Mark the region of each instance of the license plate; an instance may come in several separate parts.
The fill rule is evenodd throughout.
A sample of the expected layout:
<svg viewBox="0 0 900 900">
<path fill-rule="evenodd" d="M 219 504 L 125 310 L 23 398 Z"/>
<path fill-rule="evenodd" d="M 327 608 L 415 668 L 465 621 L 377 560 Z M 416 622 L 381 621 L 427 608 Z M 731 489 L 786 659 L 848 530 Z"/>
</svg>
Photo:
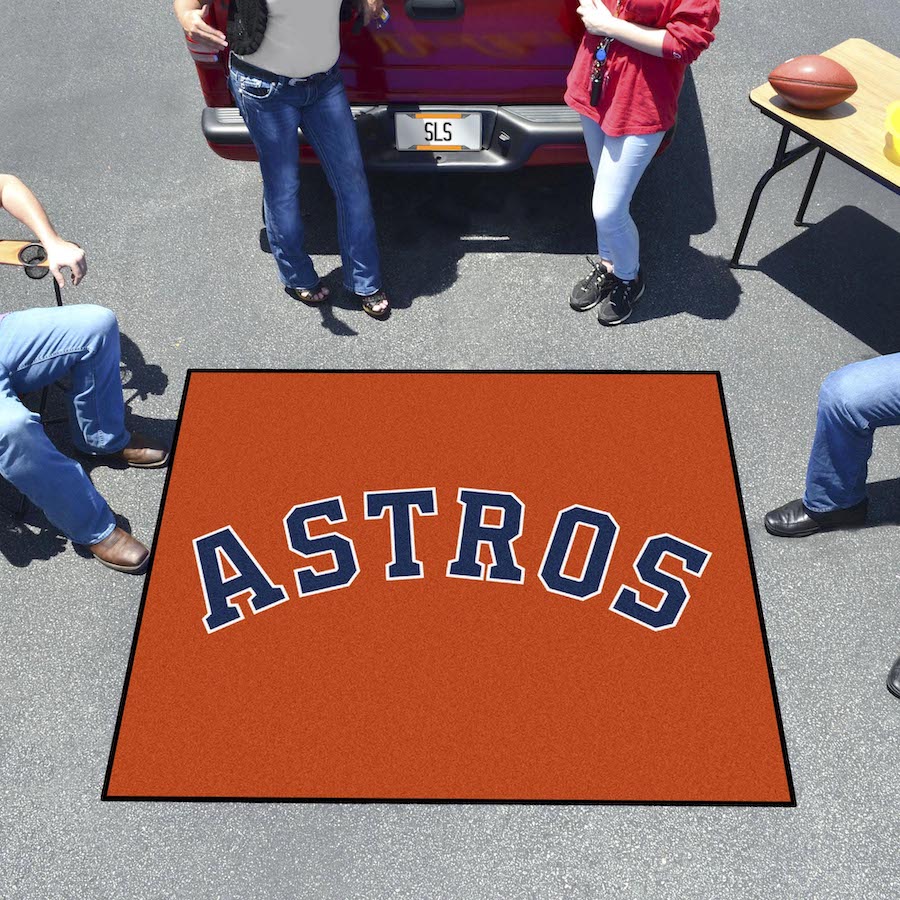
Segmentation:
<svg viewBox="0 0 900 900">
<path fill-rule="evenodd" d="M 436 112 L 403 112 L 395 114 L 396 144 L 398 150 L 409 151 L 451 151 L 480 150 L 482 146 L 482 128 L 481 113 L 475 112 L 448 113 Z"/>
</svg>

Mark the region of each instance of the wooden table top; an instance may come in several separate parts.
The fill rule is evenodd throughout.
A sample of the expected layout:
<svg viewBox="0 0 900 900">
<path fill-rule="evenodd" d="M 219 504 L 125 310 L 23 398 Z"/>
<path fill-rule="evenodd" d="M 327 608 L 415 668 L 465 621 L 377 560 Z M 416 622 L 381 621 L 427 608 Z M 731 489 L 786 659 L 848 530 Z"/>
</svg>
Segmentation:
<svg viewBox="0 0 900 900">
<path fill-rule="evenodd" d="M 821 53 L 845 66 L 858 82 L 858 91 L 846 101 L 823 111 L 799 110 L 788 105 L 767 82 L 750 92 L 750 101 L 767 115 L 788 125 L 874 175 L 882 182 L 900 189 L 900 166 L 887 158 L 884 153 L 886 134 L 885 122 L 887 106 L 900 99 L 900 58 L 864 40 L 853 38 Z"/>
<path fill-rule="evenodd" d="M 22 249 L 37 242 L 34 241 L 9 240 L 0 240 L 0 265 L 9 265 L 22 266 L 24 265 L 19 259 L 18 255 Z M 30 265 L 41 267 L 47 267 L 47 262 L 46 261 L 29 264 Z"/>
</svg>

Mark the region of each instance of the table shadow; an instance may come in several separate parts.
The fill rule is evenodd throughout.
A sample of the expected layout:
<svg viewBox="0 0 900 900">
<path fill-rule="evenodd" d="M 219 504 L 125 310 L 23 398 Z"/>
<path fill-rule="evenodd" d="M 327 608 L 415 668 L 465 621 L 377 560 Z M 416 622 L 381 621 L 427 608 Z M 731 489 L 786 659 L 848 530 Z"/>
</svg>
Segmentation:
<svg viewBox="0 0 900 900">
<path fill-rule="evenodd" d="M 758 269 L 880 354 L 896 352 L 900 346 L 900 255 L 900 233 L 857 207 L 844 206 L 816 223 L 802 229 L 798 235 L 760 260 Z"/>
</svg>

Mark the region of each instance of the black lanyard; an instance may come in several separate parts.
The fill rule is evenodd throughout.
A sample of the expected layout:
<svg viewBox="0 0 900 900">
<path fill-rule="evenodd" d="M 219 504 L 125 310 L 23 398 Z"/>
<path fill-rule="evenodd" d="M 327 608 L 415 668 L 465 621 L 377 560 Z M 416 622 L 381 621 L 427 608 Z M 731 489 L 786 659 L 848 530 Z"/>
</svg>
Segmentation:
<svg viewBox="0 0 900 900">
<path fill-rule="evenodd" d="M 614 38 L 607 36 L 602 38 L 594 56 L 590 77 L 590 106 L 596 106 L 599 102 L 603 84 L 603 77 L 605 65 L 608 57 L 608 49 Z M 619 16 L 624 0 L 617 0 L 615 16 Z"/>
</svg>

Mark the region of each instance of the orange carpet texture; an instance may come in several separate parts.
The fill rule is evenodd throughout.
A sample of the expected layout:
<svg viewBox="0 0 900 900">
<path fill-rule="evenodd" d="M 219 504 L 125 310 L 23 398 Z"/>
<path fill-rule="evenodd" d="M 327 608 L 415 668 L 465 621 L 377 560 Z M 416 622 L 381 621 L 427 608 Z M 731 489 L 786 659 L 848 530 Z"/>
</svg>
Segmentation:
<svg viewBox="0 0 900 900">
<path fill-rule="evenodd" d="M 720 803 L 792 805 L 794 798 L 719 381 L 716 373 L 474 372 L 192 372 L 187 387 L 104 789 L 105 799 L 237 799 L 338 801 Z"/>
</svg>

